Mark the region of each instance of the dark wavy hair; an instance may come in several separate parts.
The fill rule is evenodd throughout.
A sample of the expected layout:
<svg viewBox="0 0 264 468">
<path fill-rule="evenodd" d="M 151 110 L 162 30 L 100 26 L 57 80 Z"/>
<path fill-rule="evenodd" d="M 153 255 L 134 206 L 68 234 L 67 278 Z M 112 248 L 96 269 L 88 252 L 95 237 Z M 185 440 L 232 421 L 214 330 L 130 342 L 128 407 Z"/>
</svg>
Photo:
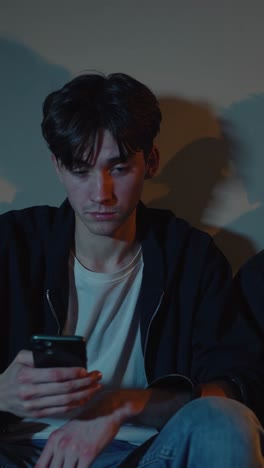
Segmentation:
<svg viewBox="0 0 264 468">
<path fill-rule="evenodd" d="M 133 78 L 123 73 L 115 73 L 107 76 L 96 73 L 90 73 L 79 76 L 67 83 L 60 89 L 48 95 L 43 104 L 43 120 L 41 125 L 43 135 L 51 151 L 57 160 L 68 169 L 88 163 L 94 148 L 96 137 L 99 130 L 106 129 L 111 133 L 118 145 L 121 158 L 125 159 L 136 151 L 143 150 L 145 159 L 152 148 L 154 139 L 160 129 L 161 115 L 158 102 L 155 96 L 145 85 Z"/>
</svg>

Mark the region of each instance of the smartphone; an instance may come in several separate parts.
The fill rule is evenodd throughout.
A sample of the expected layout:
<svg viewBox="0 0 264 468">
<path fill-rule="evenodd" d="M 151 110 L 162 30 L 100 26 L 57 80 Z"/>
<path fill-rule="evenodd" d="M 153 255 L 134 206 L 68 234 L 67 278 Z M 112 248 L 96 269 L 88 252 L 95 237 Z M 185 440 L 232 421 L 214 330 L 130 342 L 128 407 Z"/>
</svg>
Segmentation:
<svg viewBox="0 0 264 468">
<path fill-rule="evenodd" d="M 74 335 L 33 335 L 30 340 L 31 342 L 31 348 L 33 353 L 34 363 L 35 367 L 47 368 L 54 367 L 82 367 L 86 368 L 87 363 L 86 352 L 86 344 L 85 340 L 82 336 Z"/>
</svg>

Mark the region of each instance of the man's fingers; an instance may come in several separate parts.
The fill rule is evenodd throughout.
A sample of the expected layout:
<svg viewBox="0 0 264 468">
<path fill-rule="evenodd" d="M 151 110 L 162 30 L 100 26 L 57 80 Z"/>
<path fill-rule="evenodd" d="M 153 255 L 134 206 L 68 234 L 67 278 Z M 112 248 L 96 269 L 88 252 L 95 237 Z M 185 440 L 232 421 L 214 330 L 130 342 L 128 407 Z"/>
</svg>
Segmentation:
<svg viewBox="0 0 264 468">
<path fill-rule="evenodd" d="M 58 394 L 53 396 L 45 396 L 38 398 L 23 398 L 23 406 L 25 411 L 33 416 L 38 418 L 50 416 L 60 413 L 66 413 L 70 411 L 75 408 L 80 407 L 87 403 L 95 393 L 99 391 L 101 387 L 97 383 L 93 386 L 73 393 L 68 393 L 61 395 Z"/>
<path fill-rule="evenodd" d="M 21 350 L 17 355 L 14 362 L 31 367 L 35 367 L 34 366 L 33 354 L 32 351 L 25 350 Z"/>
<path fill-rule="evenodd" d="M 86 380 L 85 384 L 87 385 L 91 384 L 96 381 L 100 380 L 102 376 L 99 371 L 88 372 L 82 368 L 65 367 L 55 368 L 34 368 L 34 372 L 31 370 L 26 368 L 22 369 L 19 375 L 19 381 L 22 383 L 35 383 L 35 384 L 59 382 L 61 383 L 68 382 L 79 379 L 84 379 Z"/>
<path fill-rule="evenodd" d="M 40 398 L 46 396 L 55 396 L 71 394 L 83 390 L 88 391 L 93 388 L 99 388 L 99 384 L 96 379 L 92 379 L 89 377 L 85 379 L 80 379 L 70 380 L 63 382 L 46 383 L 36 384 L 37 383 L 23 385 L 20 389 L 20 395 L 23 400 L 26 400 Z"/>
</svg>

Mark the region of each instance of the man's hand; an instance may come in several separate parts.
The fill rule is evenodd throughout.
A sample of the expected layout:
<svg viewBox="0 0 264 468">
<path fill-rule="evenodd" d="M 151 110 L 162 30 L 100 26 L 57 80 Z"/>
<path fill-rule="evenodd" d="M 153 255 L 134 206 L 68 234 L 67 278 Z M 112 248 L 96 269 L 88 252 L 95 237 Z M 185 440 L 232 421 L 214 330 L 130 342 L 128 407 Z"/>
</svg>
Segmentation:
<svg viewBox="0 0 264 468">
<path fill-rule="evenodd" d="M 151 396 L 152 390 L 120 390 L 111 392 L 102 392 L 96 396 L 79 418 L 69 422 L 51 434 L 39 460 L 34 468 L 51 468 L 55 467 L 80 468 L 88 468 L 100 452 L 110 443 L 117 433 L 120 427 L 127 419 L 140 413 L 145 407 Z"/>
<path fill-rule="evenodd" d="M 82 368 L 35 368 L 33 361 L 33 356 L 31 351 L 20 351 L 10 366 L 0 376 L 0 410 L 9 412 L 20 417 L 29 417 L 38 418 L 47 417 L 59 414 L 64 414 L 77 407 L 84 405 L 100 388 L 98 381 L 101 377 L 100 371 L 88 372 Z"/>
</svg>

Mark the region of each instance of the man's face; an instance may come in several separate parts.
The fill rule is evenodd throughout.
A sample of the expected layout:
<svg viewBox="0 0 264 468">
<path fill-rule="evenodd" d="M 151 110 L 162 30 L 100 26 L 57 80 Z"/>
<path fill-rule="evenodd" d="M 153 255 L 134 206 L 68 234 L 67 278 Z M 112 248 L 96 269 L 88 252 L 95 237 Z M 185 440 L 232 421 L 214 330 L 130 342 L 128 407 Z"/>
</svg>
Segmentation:
<svg viewBox="0 0 264 468">
<path fill-rule="evenodd" d="M 145 178 L 154 175 L 158 166 L 158 157 L 155 151 L 151 158 L 151 164 L 145 161 L 143 152 L 140 151 L 129 157 L 127 161 L 121 161 L 118 146 L 109 131 L 103 130 L 97 140 L 95 152 L 89 165 L 86 164 L 83 168 L 79 167 L 70 171 L 63 166 L 57 163 L 53 156 L 53 160 L 59 177 L 65 188 L 70 203 L 76 214 L 76 227 L 85 227 L 92 235 L 124 238 L 129 235 L 129 231 L 135 226 L 135 217 L 136 207 L 141 196 Z"/>
</svg>

